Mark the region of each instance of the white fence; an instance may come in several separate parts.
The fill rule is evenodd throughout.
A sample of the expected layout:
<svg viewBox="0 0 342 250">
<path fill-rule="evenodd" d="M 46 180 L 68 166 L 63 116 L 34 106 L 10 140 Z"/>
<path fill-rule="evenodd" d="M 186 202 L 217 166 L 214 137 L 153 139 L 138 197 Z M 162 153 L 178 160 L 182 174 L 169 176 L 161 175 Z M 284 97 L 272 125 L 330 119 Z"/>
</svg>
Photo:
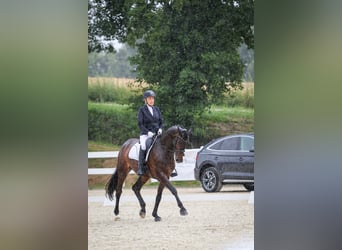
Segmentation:
<svg viewBox="0 0 342 250">
<path fill-rule="evenodd" d="M 181 163 L 176 163 L 176 170 L 178 174 L 179 175 L 170 179 L 172 181 L 184 181 L 195 180 L 194 177 L 194 171 L 196 155 L 199 150 L 199 148 L 196 149 L 189 149 L 185 150 L 185 154 L 183 158 L 183 162 Z M 103 151 L 101 152 L 88 152 L 88 159 L 101 158 L 116 158 L 118 155 L 118 151 Z M 113 174 L 115 169 L 116 168 L 88 168 L 88 175 L 102 175 Z M 152 182 L 157 181 L 152 178 Z M 132 174 L 135 172 L 131 171 L 130 173 Z"/>
</svg>

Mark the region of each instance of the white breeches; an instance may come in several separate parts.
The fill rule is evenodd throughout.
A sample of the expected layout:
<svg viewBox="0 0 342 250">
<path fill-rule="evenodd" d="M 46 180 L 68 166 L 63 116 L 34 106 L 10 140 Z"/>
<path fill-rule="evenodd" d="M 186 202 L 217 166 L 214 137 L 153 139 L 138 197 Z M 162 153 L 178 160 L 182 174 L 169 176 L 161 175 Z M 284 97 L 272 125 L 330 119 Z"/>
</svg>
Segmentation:
<svg viewBox="0 0 342 250">
<path fill-rule="evenodd" d="M 140 135 L 140 140 L 141 148 L 142 150 L 146 150 L 146 141 L 149 137 L 146 135 Z"/>
</svg>

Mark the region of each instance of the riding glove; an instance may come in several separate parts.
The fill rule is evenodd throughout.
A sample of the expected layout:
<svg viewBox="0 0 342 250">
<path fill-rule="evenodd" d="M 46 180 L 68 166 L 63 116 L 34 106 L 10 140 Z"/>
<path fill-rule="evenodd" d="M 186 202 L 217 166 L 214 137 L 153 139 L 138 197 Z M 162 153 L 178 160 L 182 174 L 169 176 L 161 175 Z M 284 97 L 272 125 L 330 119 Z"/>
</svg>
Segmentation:
<svg viewBox="0 0 342 250">
<path fill-rule="evenodd" d="M 150 131 L 148 131 L 148 134 L 147 134 L 149 138 L 152 138 L 154 134 L 155 133 L 153 133 Z"/>
<path fill-rule="evenodd" d="M 162 134 L 162 130 L 163 129 L 159 128 L 157 134 L 160 135 Z"/>
</svg>

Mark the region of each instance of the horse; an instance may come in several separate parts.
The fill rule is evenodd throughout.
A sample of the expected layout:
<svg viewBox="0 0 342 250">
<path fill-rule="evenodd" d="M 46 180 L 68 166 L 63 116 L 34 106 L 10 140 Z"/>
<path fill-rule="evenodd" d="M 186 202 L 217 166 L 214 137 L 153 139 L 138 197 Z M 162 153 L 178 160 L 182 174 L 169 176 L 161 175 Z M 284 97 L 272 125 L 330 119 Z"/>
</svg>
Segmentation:
<svg viewBox="0 0 342 250">
<path fill-rule="evenodd" d="M 158 180 L 159 182 L 158 190 L 152 215 L 155 221 L 159 221 L 162 219 L 158 214 L 158 209 L 164 187 L 167 187 L 175 197 L 182 216 L 186 216 L 188 213 L 180 199 L 175 188 L 169 180 L 171 174 L 175 168 L 175 159 L 177 163 L 182 163 L 186 145 L 189 141 L 191 133 L 191 128 L 189 131 L 181 126 L 175 125 L 168 129 L 155 139 L 153 146 L 150 150 L 149 156 L 146 164 L 148 168 L 144 175 L 139 176 L 139 177 L 132 187 L 133 190 L 140 204 L 140 210 L 139 214 L 141 218 L 145 218 L 146 212 L 146 205 L 141 195 L 140 191 L 142 187 L 151 177 Z M 125 179 L 131 170 L 138 172 L 138 161 L 129 158 L 129 150 L 140 140 L 136 138 L 131 138 L 124 142 L 118 154 L 118 160 L 116 170 L 108 181 L 105 187 L 106 193 L 106 197 L 113 201 L 114 192 L 115 192 L 116 200 L 114 211 L 116 217 L 119 213 L 119 203 L 122 192 L 122 187 Z"/>
</svg>

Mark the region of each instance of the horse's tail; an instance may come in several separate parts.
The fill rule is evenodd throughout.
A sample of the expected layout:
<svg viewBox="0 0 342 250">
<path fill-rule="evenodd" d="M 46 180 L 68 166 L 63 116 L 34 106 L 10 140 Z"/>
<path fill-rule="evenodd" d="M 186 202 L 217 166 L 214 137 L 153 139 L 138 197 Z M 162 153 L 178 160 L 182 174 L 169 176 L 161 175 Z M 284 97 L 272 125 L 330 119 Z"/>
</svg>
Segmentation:
<svg viewBox="0 0 342 250">
<path fill-rule="evenodd" d="M 106 197 L 107 197 L 112 201 L 113 199 L 113 195 L 115 190 L 116 191 L 118 179 L 118 175 L 117 170 L 116 170 L 111 177 L 107 183 L 105 188 L 106 192 Z"/>
</svg>

